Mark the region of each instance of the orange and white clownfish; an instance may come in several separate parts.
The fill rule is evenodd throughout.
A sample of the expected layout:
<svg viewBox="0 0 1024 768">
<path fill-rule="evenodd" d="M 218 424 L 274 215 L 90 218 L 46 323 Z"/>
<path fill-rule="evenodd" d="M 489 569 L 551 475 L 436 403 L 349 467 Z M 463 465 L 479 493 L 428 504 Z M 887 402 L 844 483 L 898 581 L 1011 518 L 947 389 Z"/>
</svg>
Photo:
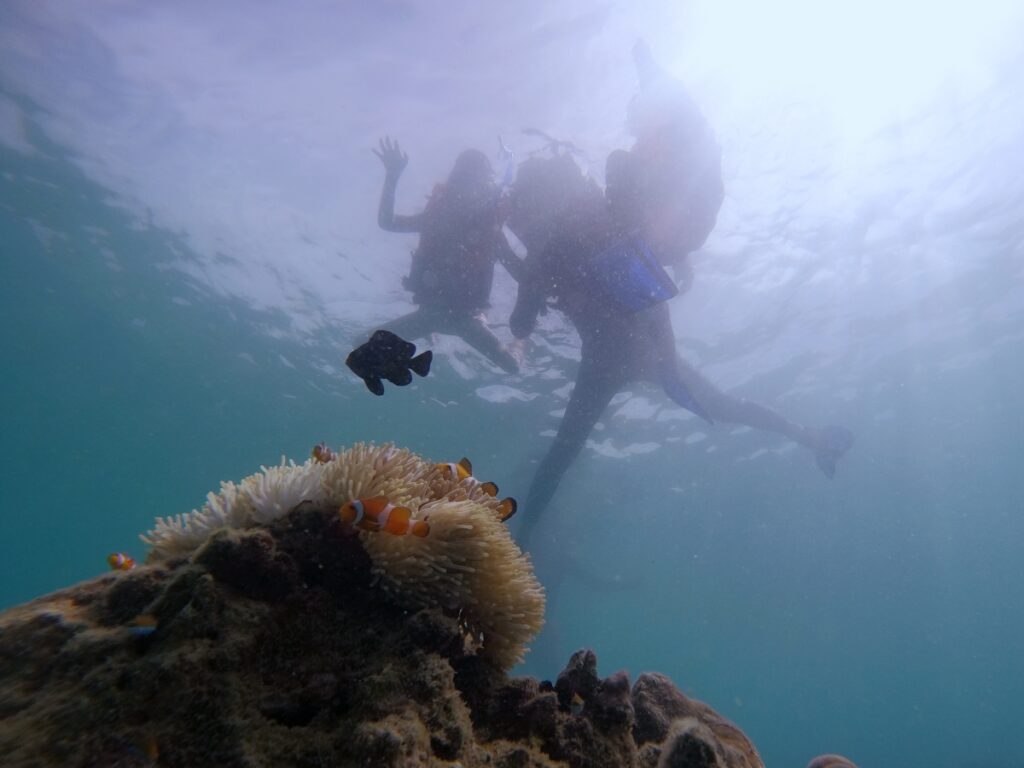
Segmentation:
<svg viewBox="0 0 1024 768">
<path fill-rule="evenodd" d="M 339 516 L 342 521 L 362 530 L 373 532 L 385 531 L 394 535 L 403 535 L 410 533 L 419 537 L 426 537 L 429 532 L 429 524 L 424 520 L 410 520 L 412 513 L 410 508 L 392 505 L 386 497 L 379 496 L 370 498 L 348 501 L 339 508 Z"/>
<path fill-rule="evenodd" d="M 472 476 L 472 464 L 468 458 L 464 457 L 456 463 L 441 463 L 436 465 L 446 476 L 457 481 L 461 481 Z"/>
<path fill-rule="evenodd" d="M 446 476 L 459 482 L 472 477 L 472 466 L 469 458 L 463 457 L 458 463 L 441 463 L 436 465 Z M 496 497 L 498 493 L 498 486 L 492 482 L 478 483 L 479 487 L 488 495 L 492 497 Z"/>
<path fill-rule="evenodd" d="M 500 522 L 505 522 L 515 514 L 517 510 L 517 503 L 514 498 L 508 497 L 499 502 L 498 513 L 498 518 Z"/>
<path fill-rule="evenodd" d="M 311 450 L 311 458 L 319 463 L 327 463 L 333 461 L 338 455 L 324 442 L 320 442 Z"/>
<path fill-rule="evenodd" d="M 125 553 L 118 552 L 107 555 L 107 562 L 111 570 L 120 571 L 127 571 L 133 569 L 136 564 L 134 559 Z"/>
</svg>

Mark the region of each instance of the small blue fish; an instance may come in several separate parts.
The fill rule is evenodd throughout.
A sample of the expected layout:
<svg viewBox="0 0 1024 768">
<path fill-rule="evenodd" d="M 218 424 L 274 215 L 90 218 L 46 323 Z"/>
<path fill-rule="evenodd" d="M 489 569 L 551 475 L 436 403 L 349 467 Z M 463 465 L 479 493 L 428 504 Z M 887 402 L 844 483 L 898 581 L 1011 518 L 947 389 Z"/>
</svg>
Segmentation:
<svg viewBox="0 0 1024 768">
<path fill-rule="evenodd" d="M 133 634 L 140 637 L 147 637 L 157 630 L 157 618 L 151 614 L 141 614 L 135 618 L 126 625 L 129 631 Z"/>
</svg>

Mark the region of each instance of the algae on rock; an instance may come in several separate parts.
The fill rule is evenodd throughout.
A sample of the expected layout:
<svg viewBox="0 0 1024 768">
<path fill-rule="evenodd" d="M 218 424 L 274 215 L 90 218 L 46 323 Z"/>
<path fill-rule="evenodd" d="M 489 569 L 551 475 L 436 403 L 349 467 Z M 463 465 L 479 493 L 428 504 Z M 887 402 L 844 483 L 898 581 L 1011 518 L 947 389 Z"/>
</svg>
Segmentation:
<svg viewBox="0 0 1024 768">
<path fill-rule="evenodd" d="M 632 690 L 623 672 L 600 681 L 592 652 L 578 653 L 555 685 L 530 678 L 509 678 L 502 668 L 480 653 L 460 620 L 436 607 L 409 610 L 376 585 L 373 566 L 359 539 L 338 527 L 334 514 L 306 505 L 265 527 L 217 532 L 191 558 L 160 562 L 93 579 L 0 614 L 0 750 L 7 768 L 149 766 L 232 768 L 278 765 L 464 766 L 566 766 L 655 768 L 670 739 L 703 740 L 708 765 L 760 768 L 758 754 L 736 728 L 676 691 L 664 677 L 642 676 Z M 698 719 L 707 730 L 679 735 L 671 728 L 681 715 Z M 156 629 L 139 633 L 138 616 L 152 615 Z M 582 711 L 575 715 L 569 700 L 574 692 L 587 699 Z"/>
</svg>

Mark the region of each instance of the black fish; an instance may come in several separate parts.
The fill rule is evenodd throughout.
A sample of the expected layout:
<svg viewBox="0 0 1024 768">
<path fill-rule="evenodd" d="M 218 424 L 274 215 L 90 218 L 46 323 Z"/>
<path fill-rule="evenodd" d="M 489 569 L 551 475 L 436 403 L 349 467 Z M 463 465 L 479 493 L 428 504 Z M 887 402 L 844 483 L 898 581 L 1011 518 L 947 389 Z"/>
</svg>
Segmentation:
<svg viewBox="0 0 1024 768">
<path fill-rule="evenodd" d="M 428 350 L 415 357 L 416 346 L 385 330 L 378 330 L 371 336 L 370 340 L 352 351 L 346 359 L 346 365 L 358 376 L 364 380 L 368 389 L 374 394 L 380 396 L 384 394 L 383 378 L 400 387 L 410 384 L 412 380 L 411 370 L 423 378 L 428 374 L 432 358 L 432 352 Z"/>
</svg>

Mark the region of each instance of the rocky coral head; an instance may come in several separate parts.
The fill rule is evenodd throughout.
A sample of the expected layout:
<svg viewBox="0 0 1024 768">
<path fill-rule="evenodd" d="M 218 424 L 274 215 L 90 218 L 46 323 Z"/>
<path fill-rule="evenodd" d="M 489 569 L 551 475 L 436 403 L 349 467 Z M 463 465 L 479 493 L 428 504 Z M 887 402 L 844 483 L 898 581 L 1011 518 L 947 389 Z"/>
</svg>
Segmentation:
<svg viewBox="0 0 1024 768">
<path fill-rule="evenodd" d="M 815 757 L 808 763 L 807 768 L 858 768 L 850 760 L 840 755 L 832 754 L 827 754 Z"/>
<path fill-rule="evenodd" d="M 379 497 L 411 511 L 417 520 L 429 522 L 429 534 L 421 537 L 362 531 L 358 534 L 382 591 L 398 604 L 416 609 L 436 607 L 458 617 L 483 656 L 505 670 L 522 660 L 527 645 L 542 628 L 545 597 L 528 557 L 520 551 L 502 521 L 501 502 L 489 495 L 474 478 L 451 477 L 440 471 L 436 463 L 391 445 L 358 444 L 335 455 L 326 451 L 300 465 L 284 460 L 237 483 L 223 482 L 219 492 L 210 492 L 202 509 L 158 521 L 155 528 L 141 538 L 152 547 L 149 562 L 192 556 L 216 532 L 223 529 L 249 529 L 264 526 L 291 514 L 301 503 L 322 510 L 334 510 L 351 501 Z"/>
</svg>

